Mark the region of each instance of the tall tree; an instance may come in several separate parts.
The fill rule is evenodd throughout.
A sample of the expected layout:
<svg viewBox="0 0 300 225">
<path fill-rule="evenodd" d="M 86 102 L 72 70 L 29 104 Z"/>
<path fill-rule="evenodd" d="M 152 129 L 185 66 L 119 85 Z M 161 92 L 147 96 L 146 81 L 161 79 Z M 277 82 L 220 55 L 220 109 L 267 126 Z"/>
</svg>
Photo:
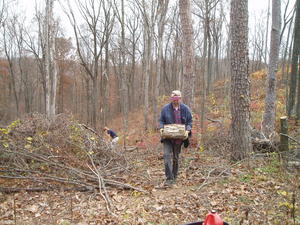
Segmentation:
<svg viewBox="0 0 300 225">
<path fill-rule="evenodd" d="M 297 0 L 296 5 L 296 11 L 294 27 L 294 39 L 293 43 L 292 60 L 291 73 L 290 77 L 289 92 L 288 104 L 288 108 L 287 112 L 289 117 L 292 115 L 292 112 L 295 107 L 296 97 L 297 82 L 298 66 L 299 57 L 300 49 L 300 0 Z M 298 78 L 298 82 L 300 85 L 300 82 Z M 300 104 L 299 102 L 299 106 L 300 108 Z"/>
<path fill-rule="evenodd" d="M 136 77 L 137 71 L 138 59 L 138 55 L 137 55 L 140 37 L 142 33 L 141 29 L 139 29 L 140 27 L 140 11 L 138 10 L 136 5 L 134 4 L 131 8 L 130 12 L 135 16 L 133 17 L 128 18 L 127 24 L 127 28 L 129 32 L 129 40 L 130 40 L 128 53 L 130 54 L 130 70 L 128 76 L 128 80 L 129 86 L 128 90 L 129 102 L 129 108 L 133 108 L 140 105 L 139 101 L 136 100 L 141 99 L 136 97 L 139 92 L 135 86 Z"/>
<path fill-rule="evenodd" d="M 184 102 L 189 105 L 190 105 L 191 102 L 194 102 L 194 82 L 195 78 L 194 69 L 195 60 L 194 49 L 194 41 L 193 36 L 194 34 L 192 25 L 191 12 L 191 5 L 190 0 L 179 0 L 179 11 L 181 24 L 183 44 L 183 74 L 184 78 L 183 85 L 183 93 Z"/>
<path fill-rule="evenodd" d="M 58 38 L 56 38 L 55 44 L 56 44 L 55 48 L 56 52 L 55 57 L 57 61 L 57 64 L 59 72 L 58 90 L 57 113 L 63 113 L 64 111 L 65 102 L 65 96 L 64 96 L 67 91 L 65 87 L 66 73 L 69 70 L 73 69 L 72 66 L 73 66 L 69 59 L 70 54 L 73 48 L 71 38 L 67 39 L 62 37 Z M 74 96 L 73 101 L 76 97 Z M 76 106 L 75 108 L 74 112 L 75 110 L 76 112 Z M 73 83 L 76 84 L 76 81 Z"/>
<path fill-rule="evenodd" d="M 153 58 L 153 46 L 154 28 L 157 17 L 157 1 L 148 1 L 143 0 L 139 1 L 136 1 L 142 15 L 143 21 L 143 39 L 144 43 L 143 62 L 143 67 L 144 81 L 143 85 L 144 91 L 144 112 L 145 130 L 149 130 L 149 110 L 150 106 L 149 101 L 149 95 L 150 91 L 149 91 L 151 72 L 151 65 Z"/>
<path fill-rule="evenodd" d="M 271 33 L 270 52 L 268 70 L 267 83 L 266 88 L 265 109 L 263 117 L 262 126 L 262 131 L 267 138 L 274 132 L 275 128 L 275 121 L 276 99 L 276 74 L 278 66 L 279 52 L 280 44 L 281 22 L 281 0 L 272 0 L 272 26 Z"/>
<path fill-rule="evenodd" d="M 10 19 L 7 20 L 5 24 L 3 24 L 3 39 L 4 51 L 8 64 L 10 79 L 10 87 L 11 89 L 10 94 L 12 91 L 15 104 L 15 110 L 16 114 L 15 116 L 19 117 L 20 101 L 20 85 L 18 85 L 18 78 L 15 63 L 16 65 L 17 51 L 15 36 L 14 31 L 13 32 L 16 23 L 17 23 L 15 16 L 14 18 Z"/>
<path fill-rule="evenodd" d="M 158 2 L 158 27 L 157 25 L 158 33 L 158 38 L 157 43 L 158 41 L 158 47 L 157 51 L 158 53 L 157 57 L 158 59 L 158 63 L 156 79 L 154 90 L 154 100 L 153 104 L 154 114 L 153 112 L 154 120 L 153 118 L 154 124 L 158 119 L 158 102 L 161 79 L 163 72 L 163 37 L 165 28 L 165 24 L 166 16 L 168 8 L 169 0 L 162 0 Z"/>
<path fill-rule="evenodd" d="M 5 1 L 6 0 L 1 0 L 0 3 L 0 23 L 2 23 L 5 19 L 7 11 L 7 6 L 9 2 Z"/>
<path fill-rule="evenodd" d="M 296 11 L 295 28 L 294 47 L 295 49 L 295 54 L 293 50 L 293 54 L 297 55 L 292 57 L 295 58 L 297 57 L 298 61 L 297 62 L 299 63 L 296 63 L 296 58 L 295 60 L 295 64 L 297 64 L 296 68 L 295 69 L 295 76 L 298 76 L 298 83 L 297 96 L 296 115 L 296 119 L 299 120 L 300 120 L 300 73 L 299 68 L 300 50 L 300 0 L 297 0 Z M 298 68 L 298 73 L 296 73 L 296 72 Z M 292 66 L 294 67 L 293 63 Z M 296 43 L 297 40 L 297 45 Z M 294 61 L 293 62 L 294 64 Z"/>
<path fill-rule="evenodd" d="M 265 47 L 264 60 L 265 64 L 267 64 L 268 48 L 268 42 L 269 32 L 269 28 L 270 12 L 270 4 L 271 0 L 266 0 L 268 1 L 267 16 L 266 30 L 265 37 Z"/>
<path fill-rule="evenodd" d="M 46 113 L 48 117 L 52 117 L 55 115 L 56 111 L 56 99 L 57 85 L 58 73 L 55 58 L 54 60 L 55 50 L 55 27 L 53 14 L 53 10 L 54 0 L 46 0 L 46 11 L 44 36 L 45 50 L 45 66 L 46 88 Z"/>
<path fill-rule="evenodd" d="M 231 148 L 231 158 L 234 160 L 239 160 L 248 156 L 252 149 L 252 146 L 250 136 L 250 85 L 249 76 L 248 35 L 248 0 L 231 0 L 230 16 L 231 40 L 231 117 L 232 115 L 231 130 L 232 139 Z"/>
<path fill-rule="evenodd" d="M 121 99 L 123 118 L 123 125 L 124 133 L 123 144 L 125 149 L 126 147 L 126 142 L 128 131 L 128 109 L 129 105 L 128 86 L 128 76 L 125 69 L 126 60 L 126 56 L 125 35 L 125 13 L 124 0 L 121 0 L 121 5 L 120 14 L 118 10 L 115 10 L 118 19 L 120 24 L 121 30 L 121 34 L 119 38 L 120 42 L 119 46 L 120 50 L 120 54 L 121 62 L 119 68 L 120 66 L 120 72 L 119 74 L 121 78 Z M 114 1 L 116 8 L 117 8 L 116 2 Z"/>
<path fill-rule="evenodd" d="M 293 19 L 295 15 L 295 10 L 294 6 L 293 9 L 289 11 L 287 10 L 291 7 L 289 7 L 289 1 L 288 1 L 285 6 L 284 12 L 282 18 L 283 16 L 283 23 L 281 32 L 280 37 L 280 41 L 282 44 L 283 49 L 281 59 L 282 77 L 284 77 L 286 87 L 285 90 L 285 95 L 287 100 L 288 98 L 288 82 L 289 78 L 288 74 L 289 72 L 289 68 L 288 55 L 290 55 L 290 51 L 287 50 L 289 50 L 291 46 L 290 42 L 291 42 L 291 32 L 293 24 Z M 285 39 L 284 36 L 285 31 L 287 27 L 287 35 Z M 286 101 L 286 111 L 288 107 L 288 101 Z"/>
</svg>

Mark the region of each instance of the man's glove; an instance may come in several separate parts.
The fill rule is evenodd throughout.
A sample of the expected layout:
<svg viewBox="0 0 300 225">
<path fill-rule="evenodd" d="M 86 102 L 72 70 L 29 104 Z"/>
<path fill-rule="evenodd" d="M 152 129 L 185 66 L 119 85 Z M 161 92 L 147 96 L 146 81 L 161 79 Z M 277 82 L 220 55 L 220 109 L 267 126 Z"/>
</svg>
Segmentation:
<svg viewBox="0 0 300 225">
<path fill-rule="evenodd" d="M 187 131 L 186 129 L 185 134 L 184 140 L 188 139 L 188 136 L 190 131 Z"/>
<path fill-rule="evenodd" d="M 162 137 L 163 131 L 164 129 L 162 127 L 160 130 L 160 134 Z"/>
</svg>

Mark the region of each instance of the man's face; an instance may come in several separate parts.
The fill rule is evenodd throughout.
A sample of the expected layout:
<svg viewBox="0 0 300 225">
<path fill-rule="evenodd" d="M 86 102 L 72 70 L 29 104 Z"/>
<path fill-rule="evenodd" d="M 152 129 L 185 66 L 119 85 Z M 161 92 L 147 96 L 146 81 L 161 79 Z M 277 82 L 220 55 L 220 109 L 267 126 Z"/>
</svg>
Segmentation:
<svg viewBox="0 0 300 225">
<path fill-rule="evenodd" d="M 171 100 L 173 104 L 179 104 L 181 99 L 181 97 L 177 95 L 173 95 L 172 97 L 171 95 Z"/>
</svg>

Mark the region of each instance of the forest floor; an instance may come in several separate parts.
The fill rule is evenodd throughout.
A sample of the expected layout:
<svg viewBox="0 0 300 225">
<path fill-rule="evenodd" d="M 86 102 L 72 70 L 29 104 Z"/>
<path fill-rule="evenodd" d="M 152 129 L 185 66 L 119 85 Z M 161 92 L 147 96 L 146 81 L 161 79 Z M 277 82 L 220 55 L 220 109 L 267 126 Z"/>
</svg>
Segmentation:
<svg viewBox="0 0 300 225">
<path fill-rule="evenodd" d="M 1 207 L 4 213 L 0 217 L 0 224 L 105 224 L 144 224 L 177 225 L 203 220 L 209 209 L 215 209 L 225 221 L 233 225 L 238 224 L 300 224 L 299 199 L 299 176 L 288 174 L 282 170 L 276 155 L 263 158 L 255 158 L 246 162 L 231 164 L 221 156 L 206 152 L 198 152 L 192 149 L 183 149 L 181 161 L 181 172 L 177 181 L 173 187 L 165 189 L 158 188 L 164 178 L 163 163 L 160 150 L 140 149 L 135 152 L 129 153 L 134 169 L 122 177 L 126 182 L 143 188 L 147 193 L 126 190 L 108 189 L 115 208 L 116 217 L 108 214 L 104 200 L 96 193 L 78 192 L 67 192 L 59 191 L 55 192 L 29 193 L 25 192 L 1 196 Z"/>
<path fill-rule="evenodd" d="M 176 184 L 169 188 L 163 188 L 161 185 L 164 179 L 162 147 L 157 132 L 144 133 L 141 125 L 139 128 L 133 127 L 133 118 L 130 123 L 132 131 L 127 142 L 135 144 L 138 139 L 137 148 L 129 150 L 117 149 L 125 157 L 130 167 L 113 177 L 145 191 L 128 190 L 106 186 L 111 201 L 110 214 L 107 208 L 107 204 L 98 192 L 84 192 L 60 190 L 44 192 L 22 192 L 10 194 L 0 193 L 0 224 L 47 224 L 51 225 L 58 224 L 64 225 L 75 224 L 81 225 L 90 224 L 116 224 L 141 225 L 145 224 L 166 225 L 181 225 L 191 222 L 202 221 L 207 213 L 213 209 L 217 211 L 225 221 L 232 225 L 248 224 L 293 225 L 300 224 L 300 173 L 299 168 L 290 168 L 282 155 L 275 152 L 269 153 L 253 153 L 249 159 L 234 163 L 229 161 L 228 127 L 230 119 L 229 114 L 228 99 L 222 92 L 226 83 L 219 82 L 215 87 L 214 95 L 209 96 L 208 117 L 222 122 L 207 122 L 207 132 L 201 135 L 196 125 L 191 147 L 182 149 L 180 163 L 180 171 Z M 254 80 L 251 105 L 252 111 L 252 125 L 259 129 L 263 106 L 264 95 L 262 90 L 265 74 L 262 72 L 251 75 Z M 284 112 L 283 108 L 284 90 L 279 89 L 277 117 L 283 116 Z M 290 127 L 290 135 L 299 140 L 300 136 L 299 128 L 291 122 Z M 0 182 L 0 186 L 14 186 L 12 182 L 2 178 Z M 116 120 L 112 127 L 121 133 L 120 121 Z M 299 149 L 299 146 L 294 146 L 294 150 Z M 201 137 L 204 143 L 199 142 Z"/>
</svg>

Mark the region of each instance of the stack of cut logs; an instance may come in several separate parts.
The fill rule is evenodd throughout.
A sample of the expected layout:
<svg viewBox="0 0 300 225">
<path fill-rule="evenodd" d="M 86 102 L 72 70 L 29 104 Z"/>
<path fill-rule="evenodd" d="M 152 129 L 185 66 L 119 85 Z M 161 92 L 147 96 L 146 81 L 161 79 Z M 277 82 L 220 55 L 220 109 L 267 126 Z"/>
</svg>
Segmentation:
<svg viewBox="0 0 300 225">
<path fill-rule="evenodd" d="M 165 125 L 163 130 L 162 137 L 164 139 L 184 139 L 186 138 L 185 125 L 179 124 L 167 124 L 169 125 Z"/>
</svg>

